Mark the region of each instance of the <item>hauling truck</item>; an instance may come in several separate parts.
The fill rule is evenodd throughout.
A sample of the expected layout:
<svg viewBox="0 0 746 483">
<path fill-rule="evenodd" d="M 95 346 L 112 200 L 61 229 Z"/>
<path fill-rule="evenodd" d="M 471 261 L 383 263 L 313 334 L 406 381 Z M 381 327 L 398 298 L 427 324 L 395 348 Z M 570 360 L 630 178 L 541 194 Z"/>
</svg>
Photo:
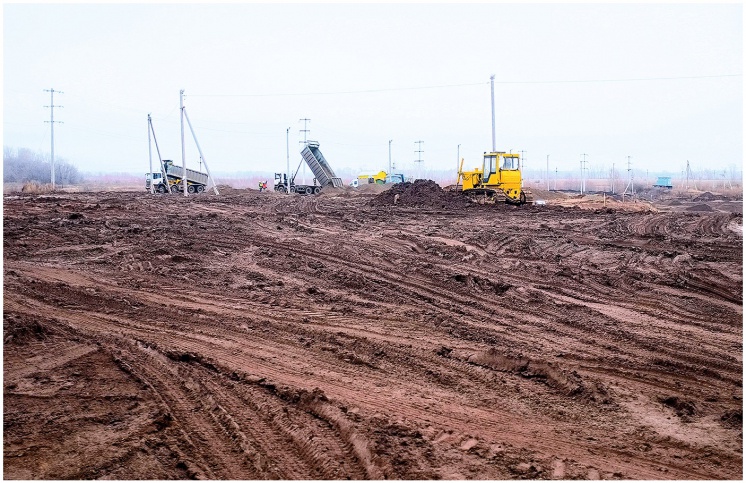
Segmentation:
<svg viewBox="0 0 746 483">
<path fill-rule="evenodd" d="M 275 183 L 274 190 L 279 192 L 288 193 L 296 193 L 305 195 L 318 194 L 323 187 L 330 186 L 340 188 L 344 186 L 341 178 L 337 177 L 319 149 L 319 143 L 315 141 L 308 141 L 306 145 L 301 152 L 302 158 L 301 162 L 288 183 L 287 176 L 280 173 L 275 173 Z M 313 185 L 295 184 L 296 178 L 301 165 L 305 161 L 314 174 Z"/>
<path fill-rule="evenodd" d="M 150 173 L 146 174 L 146 190 L 150 191 L 150 183 L 154 183 L 155 191 L 159 193 L 165 193 L 169 191 L 166 185 L 170 187 L 172 193 L 183 192 L 182 184 L 184 171 L 183 167 L 174 165 L 172 160 L 163 160 L 163 167 L 166 174 L 165 180 L 162 173 Z M 187 168 L 187 189 L 188 193 L 201 193 L 206 189 L 209 178 L 209 174 Z"/>
<path fill-rule="evenodd" d="M 315 194 L 319 194 L 321 190 L 321 186 L 319 186 L 316 178 L 313 179 L 313 184 L 311 185 L 295 184 L 295 174 L 291 179 L 290 186 L 288 190 L 287 178 L 287 174 L 283 173 L 275 173 L 274 191 L 285 193 L 289 192 L 292 193 L 296 193 L 306 195 Z"/>
<path fill-rule="evenodd" d="M 499 201 L 504 201 L 511 204 L 522 205 L 532 200 L 530 191 L 522 190 L 522 178 L 520 168 L 520 155 L 502 152 L 484 152 L 483 167 L 469 171 L 463 171 L 463 158 L 459 168 L 457 182 L 461 187 L 462 192 L 474 199 L 488 200 L 492 202 Z"/>
</svg>

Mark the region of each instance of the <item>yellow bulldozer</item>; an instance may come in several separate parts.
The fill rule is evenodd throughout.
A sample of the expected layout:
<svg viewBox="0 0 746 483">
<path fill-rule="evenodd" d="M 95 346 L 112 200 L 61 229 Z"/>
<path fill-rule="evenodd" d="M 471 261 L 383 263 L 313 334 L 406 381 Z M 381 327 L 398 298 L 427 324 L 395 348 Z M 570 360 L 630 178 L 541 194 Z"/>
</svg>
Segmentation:
<svg viewBox="0 0 746 483">
<path fill-rule="evenodd" d="M 458 172 L 457 187 L 460 186 L 464 194 L 479 202 L 491 202 L 504 201 L 511 204 L 522 205 L 531 201 L 531 192 L 522 189 L 522 179 L 520 167 L 520 155 L 502 152 L 485 152 L 483 166 L 470 171 L 463 171 L 463 157 Z"/>
</svg>

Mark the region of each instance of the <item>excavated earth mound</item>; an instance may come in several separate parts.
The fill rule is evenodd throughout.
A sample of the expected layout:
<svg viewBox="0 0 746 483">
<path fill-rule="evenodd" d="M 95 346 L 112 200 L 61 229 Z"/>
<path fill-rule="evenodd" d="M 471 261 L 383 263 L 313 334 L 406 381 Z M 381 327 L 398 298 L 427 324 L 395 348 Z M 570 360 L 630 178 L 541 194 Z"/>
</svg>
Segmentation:
<svg viewBox="0 0 746 483">
<path fill-rule="evenodd" d="M 686 211 L 705 212 L 710 212 L 714 211 L 712 207 L 706 204 L 702 203 L 700 204 L 694 205 L 687 208 L 686 207 Z"/>
<path fill-rule="evenodd" d="M 717 201 L 730 201 L 729 197 L 719 194 L 714 194 L 709 191 L 695 197 L 692 201 L 698 202 Z"/>
<path fill-rule="evenodd" d="M 396 206 L 416 207 L 439 208 L 452 207 L 450 208 L 467 207 L 473 203 L 469 199 L 458 192 L 454 192 L 444 191 L 438 184 L 431 180 L 426 180 L 418 179 L 412 183 L 408 182 L 395 184 L 389 189 L 379 194 L 370 201 L 370 206 L 393 206 L 398 194 Z"/>
</svg>

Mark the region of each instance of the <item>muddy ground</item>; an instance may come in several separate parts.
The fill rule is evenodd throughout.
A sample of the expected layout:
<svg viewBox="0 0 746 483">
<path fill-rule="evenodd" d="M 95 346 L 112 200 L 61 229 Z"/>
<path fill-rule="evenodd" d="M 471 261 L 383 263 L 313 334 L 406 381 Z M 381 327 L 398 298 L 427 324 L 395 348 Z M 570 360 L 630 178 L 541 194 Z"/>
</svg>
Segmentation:
<svg viewBox="0 0 746 483">
<path fill-rule="evenodd" d="M 670 200 L 653 205 L 577 200 L 581 208 L 564 199 L 541 206 L 477 205 L 422 186 L 402 191 L 396 207 L 390 193 L 331 192 L 315 198 L 225 189 L 221 196 L 152 196 L 139 192 L 4 196 L 4 388 L 3 471 L 8 479 L 195 479 L 742 479 L 742 412 L 743 264 L 742 213 L 720 209 L 724 200 Z"/>
</svg>

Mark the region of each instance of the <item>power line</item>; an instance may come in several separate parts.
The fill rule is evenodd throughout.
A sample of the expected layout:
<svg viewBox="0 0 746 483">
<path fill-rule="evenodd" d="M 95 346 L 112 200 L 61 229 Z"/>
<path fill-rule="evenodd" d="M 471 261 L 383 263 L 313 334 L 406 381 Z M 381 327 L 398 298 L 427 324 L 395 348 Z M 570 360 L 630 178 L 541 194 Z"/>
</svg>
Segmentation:
<svg viewBox="0 0 746 483">
<path fill-rule="evenodd" d="M 350 94 L 369 93 L 395 91 L 416 90 L 474 86 L 485 85 L 484 81 L 479 83 L 457 84 L 446 85 L 426 86 L 391 88 L 382 88 L 362 90 L 348 91 L 319 92 L 297 93 L 279 93 L 257 94 L 192 94 L 191 97 L 273 97 L 296 96 L 325 95 L 335 95 Z"/>
<path fill-rule="evenodd" d="M 328 95 L 341 95 L 399 91 L 418 90 L 464 87 L 479 86 L 489 84 L 485 82 L 474 82 L 476 83 L 450 84 L 427 86 L 421 86 L 367 89 L 363 90 L 355 90 L 322 92 L 288 93 L 238 94 L 192 94 L 191 97 L 278 97 L 301 96 Z M 578 83 L 601 83 L 624 82 L 659 81 L 672 80 L 713 79 L 721 78 L 740 77 L 743 74 L 722 74 L 720 75 L 688 76 L 654 77 L 634 78 L 599 79 L 540 80 L 496 81 L 490 80 L 496 84 L 555 84 Z"/>
<path fill-rule="evenodd" d="M 618 79 L 603 79 L 581 80 L 559 80 L 537 81 L 500 81 L 495 83 L 504 84 L 551 84 L 574 83 L 594 83 L 617 82 L 632 82 L 649 81 L 672 80 L 703 79 L 714 78 L 741 77 L 743 74 L 724 74 L 722 75 L 692 76 L 662 77 L 636 78 Z"/>
</svg>

